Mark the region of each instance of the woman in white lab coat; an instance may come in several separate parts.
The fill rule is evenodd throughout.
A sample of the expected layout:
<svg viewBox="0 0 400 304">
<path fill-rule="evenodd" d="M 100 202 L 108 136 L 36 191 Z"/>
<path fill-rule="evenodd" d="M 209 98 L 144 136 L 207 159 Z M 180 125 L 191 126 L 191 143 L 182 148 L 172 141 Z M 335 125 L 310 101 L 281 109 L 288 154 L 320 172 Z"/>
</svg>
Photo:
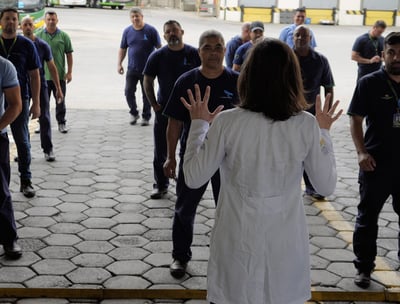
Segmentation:
<svg viewBox="0 0 400 304">
<path fill-rule="evenodd" d="M 301 182 L 304 168 L 318 193 L 327 196 L 333 193 L 336 185 L 336 165 L 329 130 L 332 124 L 341 114 L 342 110 L 335 114 L 338 101 L 329 109 L 329 96 L 323 108 L 318 96 L 315 117 L 304 111 L 306 105 L 298 62 L 292 50 L 285 44 L 276 39 L 266 38 L 255 45 L 250 52 L 239 77 L 238 86 L 241 103 L 239 107 L 219 113 L 221 108 L 210 114 L 207 105 L 210 88 L 201 93 L 196 86 L 194 94 L 189 94 L 190 101 L 182 100 L 191 114 L 192 120 L 184 162 L 185 181 L 189 187 L 196 188 L 207 182 L 219 167 L 221 178 L 221 188 L 210 245 L 210 259 L 208 265 L 207 299 L 216 304 L 302 304 L 310 298 L 310 273 L 308 232 L 302 197 Z"/>
</svg>

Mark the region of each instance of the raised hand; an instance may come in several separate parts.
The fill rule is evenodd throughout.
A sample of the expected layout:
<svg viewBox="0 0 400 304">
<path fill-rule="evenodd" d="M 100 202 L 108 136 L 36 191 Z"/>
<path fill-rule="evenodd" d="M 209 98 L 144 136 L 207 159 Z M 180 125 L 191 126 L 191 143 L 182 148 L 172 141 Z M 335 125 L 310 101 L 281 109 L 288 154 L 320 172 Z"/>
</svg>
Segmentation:
<svg viewBox="0 0 400 304">
<path fill-rule="evenodd" d="M 217 114 L 224 108 L 223 104 L 217 107 L 214 112 L 210 113 L 208 107 L 208 103 L 210 95 L 211 90 L 209 85 L 208 87 L 207 85 L 204 96 L 202 101 L 201 94 L 199 85 L 195 83 L 194 87 L 195 91 L 195 97 L 190 89 L 187 90 L 189 99 L 188 103 L 185 98 L 181 97 L 180 99 L 183 104 L 190 113 L 191 119 L 201 119 L 211 123 Z"/>
<path fill-rule="evenodd" d="M 317 95 L 315 107 L 315 116 L 321 129 L 325 129 L 329 130 L 334 122 L 340 117 L 343 112 L 342 108 L 341 110 L 340 110 L 335 114 L 336 109 L 339 104 L 339 100 L 337 100 L 330 108 L 330 104 L 331 94 L 327 94 L 325 99 L 326 100 L 322 108 L 320 95 Z"/>
</svg>

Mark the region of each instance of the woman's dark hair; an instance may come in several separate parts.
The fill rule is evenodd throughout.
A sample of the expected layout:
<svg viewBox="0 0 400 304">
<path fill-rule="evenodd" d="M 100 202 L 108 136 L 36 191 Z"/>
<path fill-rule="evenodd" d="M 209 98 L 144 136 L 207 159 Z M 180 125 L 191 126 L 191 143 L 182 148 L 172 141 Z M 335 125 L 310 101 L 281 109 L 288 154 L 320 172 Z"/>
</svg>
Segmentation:
<svg viewBox="0 0 400 304">
<path fill-rule="evenodd" d="M 261 112 L 267 117 L 273 120 L 283 121 L 307 108 L 307 103 L 304 97 L 304 92 L 299 64 L 296 56 L 292 50 L 284 43 L 277 39 L 269 38 L 265 38 L 255 44 L 249 52 L 241 70 L 238 81 L 238 91 L 241 102 L 240 107 L 255 112 Z"/>
</svg>

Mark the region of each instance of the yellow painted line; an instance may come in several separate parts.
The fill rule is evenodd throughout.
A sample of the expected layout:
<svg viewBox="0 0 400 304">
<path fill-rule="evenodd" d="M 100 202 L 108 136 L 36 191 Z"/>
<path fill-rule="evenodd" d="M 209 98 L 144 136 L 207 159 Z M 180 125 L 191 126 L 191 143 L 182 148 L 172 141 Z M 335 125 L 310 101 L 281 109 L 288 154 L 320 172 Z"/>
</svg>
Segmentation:
<svg viewBox="0 0 400 304">
<path fill-rule="evenodd" d="M 354 231 L 353 225 L 345 219 L 343 217 L 335 208 L 329 201 L 316 201 L 312 204 L 320 210 L 321 210 L 321 214 L 329 223 L 330 227 L 331 227 L 338 231 L 337 236 L 349 244 L 352 244 L 353 231 Z M 390 265 L 381 256 L 377 256 L 375 261 L 376 265 L 373 275 L 377 278 L 379 282 L 384 282 L 384 286 L 398 288 L 400 284 L 400 273 L 394 271 Z M 390 299 L 395 298 L 397 302 L 399 300 L 400 293 L 399 292 L 391 294 Z M 350 293 L 345 297 L 350 296 L 350 298 L 345 300 L 358 300 L 356 299 L 351 299 L 351 295 Z M 367 296 L 372 297 L 378 296 L 370 293 Z M 322 300 L 329 301 L 329 298 Z M 320 296 L 317 292 L 315 296 Z M 385 294 L 385 300 L 387 300 L 387 296 Z M 372 302 L 372 298 L 367 300 Z M 316 298 L 318 301 L 323 299 Z M 328 296 L 327 292 L 324 296 Z M 335 301 L 340 299 L 335 299 Z"/>
<path fill-rule="evenodd" d="M 206 299 L 206 290 L 174 289 L 117 289 L 61 288 L 0 288 L 0 298 L 64 298 L 87 299 L 197 299 L 202 300 Z M 318 291 L 312 290 L 312 297 L 309 301 L 349 301 L 398 302 L 400 298 L 400 292 L 393 292 L 389 290 L 381 291 L 362 291 L 358 292 L 354 291 L 350 292 L 334 291 Z"/>
</svg>

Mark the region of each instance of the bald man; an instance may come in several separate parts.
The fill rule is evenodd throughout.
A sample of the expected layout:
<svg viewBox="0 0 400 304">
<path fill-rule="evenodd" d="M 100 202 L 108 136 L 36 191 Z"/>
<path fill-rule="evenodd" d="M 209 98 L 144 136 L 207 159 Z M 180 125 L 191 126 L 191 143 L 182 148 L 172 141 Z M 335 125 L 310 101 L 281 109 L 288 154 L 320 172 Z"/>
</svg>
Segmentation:
<svg viewBox="0 0 400 304">
<path fill-rule="evenodd" d="M 44 154 L 45 160 L 51 162 L 55 160 L 53 149 L 51 130 L 49 98 L 48 94 L 47 83 L 44 71 L 44 64 L 46 63 L 50 72 L 52 79 L 57 90 L 57 100 L 62 101 L 63 99 L 63 95 L 56 66 L 54 62 L 50 46 L 43 40 L 35 36 L 33 19 L 29 17 L 24 17 L 21 23 L 21 28 L 23 32 L 23 35 L 33 41 L 40 59 L 42 67 L 40 69 L 40 81 L 41 85 L 40 90 L 40 102 L 41 114 L 39 118 L 41 144 Z"/>
</svg>

